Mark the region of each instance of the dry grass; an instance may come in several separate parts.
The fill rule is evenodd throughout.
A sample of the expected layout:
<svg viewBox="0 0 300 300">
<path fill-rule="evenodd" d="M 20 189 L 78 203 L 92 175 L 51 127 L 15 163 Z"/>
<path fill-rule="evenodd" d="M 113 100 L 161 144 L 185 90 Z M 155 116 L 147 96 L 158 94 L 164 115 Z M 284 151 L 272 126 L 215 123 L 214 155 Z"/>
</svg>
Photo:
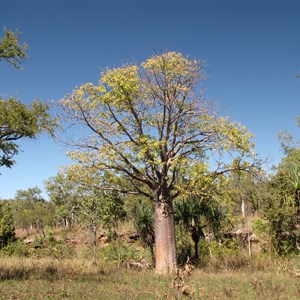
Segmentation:
<svg viewBox="0 0 300 300">
<path fill-rule="evenodd" d="M 122 240 L 112 242 L 104 247 L 99 247 L 98 259 L 99 265 L 92 265 L 89 259 L 91 255 L 86 235 L 78 228 L 72 232 L 59 230 L 54 232 L 58 240 L 66 240 L 74 246 L 74 255 L 62 255 L 60 259 L 35 257 L 43 257 L 39 251 L 44 249 L 34 249 L 32 258 L 18 257 L 0 257 L 0 299 L 31 299 L 70 299 L 74 300 L 81 299 L 89 300 L 98 299 L 104 300 L 127 299 L 200 299 L 210 300 L 217 299 L 252 299 L 300 299 L 300 257 L 292 260 L 274 258 L 266 256 L 257 256 L 250 260 L 247 254 L 242 252 L 224 254 L 210 258 L 205 268 L 193 270 L 189 277 L 180 272 L 174 277 L 163 277 L 155 274 L 154 270 L 135 270 L 124 267 L 123 261 L 147 258 L 147 251 L 140 249 L 138 243 L 133 245 L 127 243 Z M 126 224 L 119 231 L 128 232 L 132 229 L 130 224 Z M 19 232 L 20 235 L 25 233 Z"/>
<path fill-rule="evenodd" d="M 16 280 L 39 279 L 46 279 L 53 280 L 81 275 L 89 274 L 93 275 L 99 271 L 100 271 L 100 267 L 97 270 L 95 266 L 91 266 L 89 262 L 82 260 L 59 260 L 47 258 L 38 259 L 36 258 L 0 258 L 0 280 Z"/>
<path fill-rule="evenodd" d="M 194 293 L 184 294 L 174 283 L 178 282 L 178 278 L 164 277 L 156 275 L 153 270 L 135 270 L 123 268 L 117 268 L 114 264 L 105 263 L 95 266 L 85 260 L 70 260 L 5 258 L 0 260 L 0 299 L 105 299 L 203 299 L 207 300 L 212 299 L 300 299 L 300 278 L 293 266 L 298 265 L 299 261 L 290 262 L 286 261 L 274 262 L 263 270 L 254 272 L 250 269 L 241 271 L 234 271 L 220 270 L 216 273 L 211 270 L 194 270 L 191 275 L 179 282 L 184 283 Z"/>
</svg>

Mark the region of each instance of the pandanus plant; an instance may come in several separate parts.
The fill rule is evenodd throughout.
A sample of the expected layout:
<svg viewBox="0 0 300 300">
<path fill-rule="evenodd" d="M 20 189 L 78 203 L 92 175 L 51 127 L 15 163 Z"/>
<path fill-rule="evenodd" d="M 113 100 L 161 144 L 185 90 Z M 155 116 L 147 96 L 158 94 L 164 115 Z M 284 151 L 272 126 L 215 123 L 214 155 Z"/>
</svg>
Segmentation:
<svg viewBox="0 0 300 300">
<path fill-rule="evenodd" d="M 176 201 L 174 206 L 175 214 L 175 222 L 182 225 L 185 229 L 189 231 L 194 244 L 194 258 L 196 261 L 200 261 L 198 247 L 200 240 L 205 238 L 204 228 L 210 226 L 212 229 L 215 236 L 219 230 L 220 225 L 221 215 L 218 204 L 214 199 L 203 197 L 198 198 L 196 197 L 189 197 L 188 199 Z"/>
<path fill-rule="evenodd" d="M 143 203 L 135 209 L 134 213 L 134 225 L 136 230 L 139 235 L 140 240 L 142 244 L 146 247 L 149 247 L 151 255 L 152 263 L 154 266 L 155 264 L 154 245 L 155 241 L 154 224 L 153 215 L 153 206 L 146 204 Z"/>
</svg>

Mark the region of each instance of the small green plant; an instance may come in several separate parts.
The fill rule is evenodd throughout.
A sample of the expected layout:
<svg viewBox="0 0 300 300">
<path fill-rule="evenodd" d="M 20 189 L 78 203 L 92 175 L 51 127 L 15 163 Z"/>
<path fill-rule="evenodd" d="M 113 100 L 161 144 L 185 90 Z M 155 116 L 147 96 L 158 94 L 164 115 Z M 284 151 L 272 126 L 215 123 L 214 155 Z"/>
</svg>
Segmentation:
<svg viewBox="0 0 300 300">
<path fill-rule="evenodd" d="M 53 232 L 52 228 L 50 226 L 46 226 L 44 230 L 45 236 L 45 240 L 49 243 L 54 243 L 56 242 Z"/>
<path fill-rule="evenodd" d="M 74 253 L 74 248 L 63 241 L 59 240 L 56 240 L 52 234 L 52 230 L 50 229 L 46 229 L 49 230 L 46 236 L 47 237 L 36 237 L 36 238 L 32 244 L 30 244 L 29 249 L 30 256 L 34 257 L 43 258 L 48 257 L 61 259 L 64 258 L 70 258 L 74 256 L 75 252 Z"/>
<path fill-rule="evenodd" d="M 131 261 L 139 261 L 143 258 L 137 250 L 132 246 L 124 244 L 123 242 L 119 240 L 114 240 L 116 241 L 111 242 L 108 246 L 103 249 L 103 255 L 105 260 L 108 261 L 117 263 L 118 267 L 125 263 Z"/>
<path fill-rule="evenodd" d="M 228 271 L 238 270 L 242 268 L 247 268 L 249 263 L 249 257 L 241 250 L 239 246 L 239 242 L 235 239 L 228 239 L 220 243 L 213 241 L 208 244 L 210 245 L 204 245 L 205 249 L 207 255 L 207 251 L 209 252 L 209 256 L 206 257 L 205 265 L 208 266 L 214 270 L 230 270 Z"/>
<path fill-rule="evenodd" d="M 191 239 L 190 235 L 186 234 L 188 233 L 179 226 L 177 226 L 176 236 L 177 254 L 177 259 L 178 263 L 180 266 L 184 266 L 187 261 L 192 257 L 193 245 L 192 239 Z"/>
<path fill-rule="evenodd" d="M 4 256 L 12 256 L 21 257 L 25 257 L 29 256 L 29 249 L 28 245 L 23 242 L 19 240 L 17 240 L 15 241 L 10 243 L 3 247 L 1 251 Z"/>
<path fill-rule="evenodd" d="M 154 242 L 155 243 L 154 223 L 153 216 L 154 210 L 153 205 L 143 202 L 138 206 L 136 207 L 133 213 L 134 221 L 134 226 L 139 236 L 139 238 L 144 247 L 148 247 L 150 250 L 152 262 L 153 265 L 155 265 Z"/>
</svg>

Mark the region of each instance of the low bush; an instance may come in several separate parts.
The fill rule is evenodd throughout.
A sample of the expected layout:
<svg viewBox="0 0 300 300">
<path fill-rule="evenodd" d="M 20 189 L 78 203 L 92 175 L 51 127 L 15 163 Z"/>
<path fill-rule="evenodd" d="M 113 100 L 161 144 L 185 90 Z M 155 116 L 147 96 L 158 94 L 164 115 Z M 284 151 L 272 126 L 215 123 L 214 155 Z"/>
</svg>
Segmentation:
<svg viewBox="0 0 300 300">
<path fill-rule="evenodd" d="M 139 249 L 131 245 L 128 245 L 119 240 L 115 240 L 108 245 L 104 248 L 102 249 L 101 254 L 105 261 L 113 262 L 118 264 L 118 266 L 130 261 L 140 261 L 146 258 L 147 256 L 146 252 L 143 248 Z"/>
<path fill-rule="evenodd" d="M 26 244 L 20 240 L 16 240 L 16 241 L 10 243 L 1 249 L 0 255 L 3 256 L 10 256 L 21 257 L 25 257 L 29 256 L 30 251 L 30 247 Z"/>
</svg>

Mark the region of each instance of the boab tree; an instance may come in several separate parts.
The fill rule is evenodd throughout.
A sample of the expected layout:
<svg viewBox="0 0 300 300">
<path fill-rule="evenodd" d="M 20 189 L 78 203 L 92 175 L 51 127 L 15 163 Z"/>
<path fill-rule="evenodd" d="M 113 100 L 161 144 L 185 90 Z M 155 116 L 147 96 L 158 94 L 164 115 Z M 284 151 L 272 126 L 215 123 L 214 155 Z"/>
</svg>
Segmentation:
<svg viewBox="0 0 300 300">
<path fill-rule="evenodd" d="M 158 273 L 165 274 L 172 273 L 176 268 L 176 251 L 173 206 L 173 200 L 180 195 L 197 192 L 198 180 L 206 180 L 203 176 L 204 161 L 209 159 L 212 153 L 236 152 L 241 155 L 251 152 L 253 145 L 249 140 L 251 136 L 246 128 L 223 117 L 214 112 L 211 105 L 203 99 L 203 94 L 199 88 L 199 83 L 205 79 L 202 61 L 190 60 L 179 53 L 169 52 L 153 56 L 140 65 L 125 65 L 120 68 L 108 69 L 102 74 L 98 85 L 84 84 L 61 101 L 67 119 L 70 123 L 89 128 L 90 135 L 83 135 L 75 140 L 70 137 L 68 144 L 73 147 L 68 155 L 79 163 L 70 167 L 70 174 L 84 184 L 96 186 L 101 189 L 115 190 L 121 192 L 142 195 L 155 202 L 155 237 L 156 269 Z M 220 174 L 226 171 L 226 166 L 218 159 L 216 173 Z M 131 185 L 122 186 L 122 178 L 127 178 Z M 99 177 L 106 179 L 95 183 Z M 83 133 L 89 133 L 84 129 Z"/>
</svg>

